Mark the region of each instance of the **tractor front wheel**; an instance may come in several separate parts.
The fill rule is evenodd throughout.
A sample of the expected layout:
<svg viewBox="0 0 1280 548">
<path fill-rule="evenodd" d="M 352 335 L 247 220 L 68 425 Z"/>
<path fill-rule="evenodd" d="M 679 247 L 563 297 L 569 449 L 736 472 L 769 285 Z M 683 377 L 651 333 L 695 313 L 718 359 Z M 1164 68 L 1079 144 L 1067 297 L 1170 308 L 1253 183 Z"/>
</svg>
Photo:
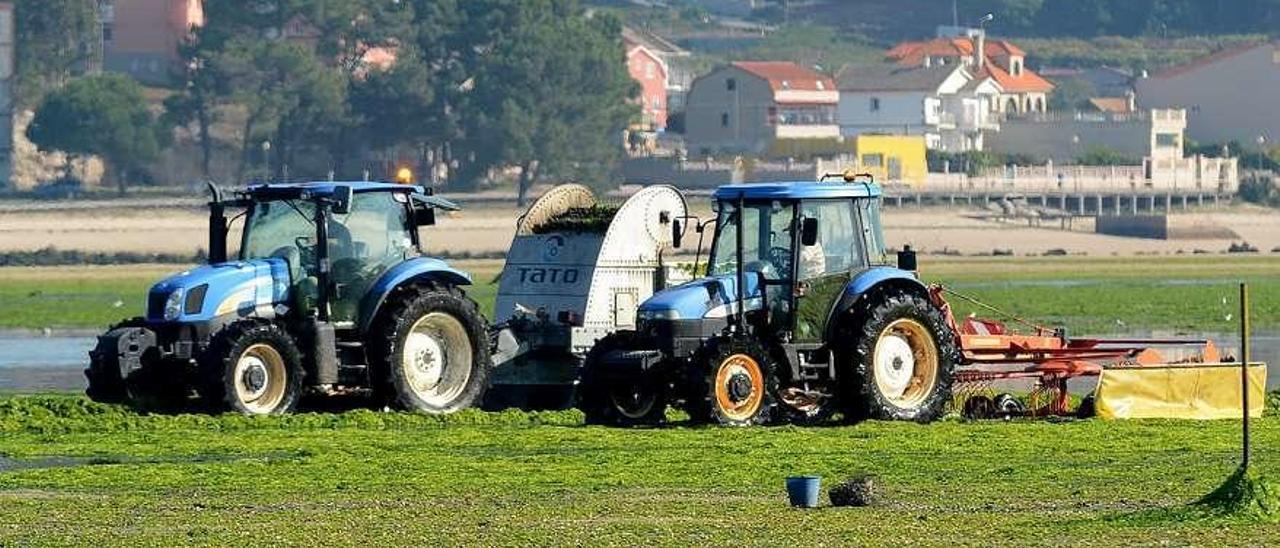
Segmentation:
<svg viewBox="0 0 1280 548">
<path fill-rule="evenodd" d="M 379 390 L 388 402 L 397 409 L 443 414 L 471 407 L 479 402 L 487 385 L 491 365 L 485 323 L 476 303 L 454 286 L 427 283 L 402 289 L 389 297 L 386 311 L 374 332 L 373 358 Z"/>
<path fill-rule="evenodd" d="M 303 372 L 301 354 L 291 335 L 280 326 L 263 321 L 246 320 L 229 325 L 216 335 L 208 348 L 199 359 L 200 374 L 203 378 L 198 390 L 205 403 L 214 411 L 228 411 L 251 415 L 287 414 L 293 410 L 301 396 Z"/>
<path fill-rule="evenodd" d="M 854 322 L 856 343 L 852 356 L 852 369 L 846 377 L 848 384 L 843 392 L 846 406 L 846 415 L 853 419 L 862 419 L 930 421 L 940 416 L 951 396 L 953 372 L 959 353 L 954 337 L 942 313 L 923 296 L 899 291 L 870 295 L 868 305 Z"/>
<path fill-rule="evenodd" d="M 611 352 L 629 349 L 632 343 L 631 334 L 627 332 L 616 332 L 608 335 L 596 342 L 584 360 L 583 377 L 579 389 L 579 408 L 584 412 L 586 423 L 617 426 L 660 425 L 665 419 L 665 412 L 668 405 L 668 396 L 665 383 L 654 375 L 642 375 L 631 378 L 622 378 L 605 370 L 604 357 Z"/>
<path fill-rule="evenodd" d="M 771 418 L 775 407 L 775 396 L 778 386 L 773 363 L 768 354 L 761 346 L 753 342 L 718 339 L 709 342 L 697 356 L 694 363 L 697 388 L 688 401 L 688 411 L 694 422 L 708 422 L 732 426 L 742 426 L 767 423 Z"/>
</svg>

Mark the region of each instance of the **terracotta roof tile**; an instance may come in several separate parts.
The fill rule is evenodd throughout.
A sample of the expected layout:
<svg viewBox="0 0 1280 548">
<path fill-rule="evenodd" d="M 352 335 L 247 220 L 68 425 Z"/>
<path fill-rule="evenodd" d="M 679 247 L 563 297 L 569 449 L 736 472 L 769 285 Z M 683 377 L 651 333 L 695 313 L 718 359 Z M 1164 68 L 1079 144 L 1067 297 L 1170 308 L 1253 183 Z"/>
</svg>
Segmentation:
<svg viewBox="0 0 1280 548">
<path fill-rule="evenodd" d="M 991 77 L 999 84 L 1004 91 L 1012 93 L 1027 92 L 1048 92 L 1054 89 L 1054 85 L 1029 69 L 1024 68 L 1018 76 L 1013 76 L 1002 67 L 992 62 L 984 63 L 983 70 L 979 72 Z"/>
<path fill-rule="evenodd" d="M 732 65 L 769 81 L 771 88 L 776 91 L 786 90 L 805 91 L 835 91 L 836 87 L 834 80 L 829 77 L 791 62 L 759 61 L 740 61 L 732 63 Z"/>
<path fill-rule="evenodd" d="M 987 61 L 976 76 L 990 76 L 1007 92 L 1046 92 L 1053 89 L 1054 85 L 1029 69 L 1024 68 L 1016 78 L 1003 68 L 999 60 L 1014 56 L 1025 56 L 1025 51 L 1006 40 L 989 40 L 984 43 L 984 51 Z M 915 66 L 923 64 L 926 57 L 964 57 L 971 56 L 974 49 L 973 41 L 968 38 L 938 38 L 922 42 L 904 42 L 890 49 L 886 56 L 902 65 Z"/>
</svg>

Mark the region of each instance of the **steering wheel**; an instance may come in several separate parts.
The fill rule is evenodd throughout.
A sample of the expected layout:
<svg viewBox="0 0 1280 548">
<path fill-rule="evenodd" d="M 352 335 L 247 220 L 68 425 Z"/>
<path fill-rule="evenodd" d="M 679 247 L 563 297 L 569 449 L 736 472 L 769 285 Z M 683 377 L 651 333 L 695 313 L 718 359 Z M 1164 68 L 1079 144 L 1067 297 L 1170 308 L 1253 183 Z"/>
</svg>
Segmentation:
<svg viewBox="0 0 1280 548">
<path fill-rule="evenodd" d="M 295 239 L 295 243 L 300 259 L 299 261 L 301 265 L 309 267 L 315 263 L 316 253 L 316 245 L 312 242 L 310 237 L 306 236 L 300 236 Z"/>
<path fill-rule="evenodd" d="M 791 250 L 781 247 L 771 247 L 768 252 L 768 260 L 778 272 L 790 272 Z"/>
</svg>

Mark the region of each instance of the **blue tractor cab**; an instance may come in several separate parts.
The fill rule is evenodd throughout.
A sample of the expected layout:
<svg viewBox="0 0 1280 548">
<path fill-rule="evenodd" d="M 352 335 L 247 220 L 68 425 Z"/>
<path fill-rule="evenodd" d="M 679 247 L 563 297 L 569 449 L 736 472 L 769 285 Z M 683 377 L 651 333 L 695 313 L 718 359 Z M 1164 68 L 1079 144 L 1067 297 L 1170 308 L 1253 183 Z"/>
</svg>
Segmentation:
<svg viewBox="0 0 1280 548">
<path fill-rule="evenodd" d="M 734 184 L 719 187 L 714 194 L 715 218 L 703 221 L 688 216 L 674 224 L 673 242 L 678 247 L 691 226 L 698 237 L 698 258 L 707 231 L 712 235 L 707 263 L 694 262 L 701 278 L 654 294 L 638 307 L 636 330 L 617 332 L 600 341 L 588 356 L 584 368 L 581 407 L 592 422 L 626 425 L 660 422 L 669 404 L 683 405 L 694 420 L 741 425 L 780 419 L 807 422 L 824 420 L 840 410 L 850 419 L 869 418 L 926 420 L 937 416 L 950 396 L 951 374 L 959 355 L 944 316 L 916 275 L 914 252 L 899 252 L 897 266 L 889 265 L 880 218 L 882 189 L 867 176 L 849 173 L 814 182 Z"/>
<path fill-rule="evenodd" d="M 339 392 L 351 389 L 370 390 L 392 406 L 430 412 L 447 412 L 472 405 L 481 396 L 487 381 L 489 347 L 484 317 L 461 289 L 472 282 L 467 274 L 423 253 L 420 227 L 433 225 L 437 209 L 453 210 L 458 207 L 418 185 L 369 182 L 322 182 L 298 184 L 258 184 L 228 196 L 211 184 L 208 263 L 156 283 L 148 294 L 146 316 L 121 322 L 102 336 L 90 356 L 88 396 L 102 402 L 128 402 L 145 407 L 184 407 L 195 393 L 209 410 L 271 415 L 291 411 L 304 391 Z M 238 252 L 228 254 L 228 238 L 233 221 L 242 219 Z"/>
</svg>

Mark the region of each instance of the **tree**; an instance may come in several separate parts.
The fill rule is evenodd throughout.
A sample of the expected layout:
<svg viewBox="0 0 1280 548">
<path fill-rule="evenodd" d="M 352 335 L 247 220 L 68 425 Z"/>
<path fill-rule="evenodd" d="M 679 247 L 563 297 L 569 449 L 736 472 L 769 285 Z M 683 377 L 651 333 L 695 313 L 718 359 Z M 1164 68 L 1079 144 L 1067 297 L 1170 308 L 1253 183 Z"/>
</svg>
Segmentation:
<svg viewBox="0 0 1280 548">
<path fill-rule="evenodd" d="M 225 44 L 223 51 L 215 53 L 209 60 L 211 70 L 226 81 L 229 91 L 229 101 L 244 106 L 246 113 L 241 130 L 240 161 L 236 176 L 243 180 L 255 144 L 265 139 L 272 142 L 274 164 L 272 168 L 277 177 L 282 176 L 285 165 L 292 159 L 298 145 L 320 141 L 316 134 L 331 120 L 339 120 L 343 114 L 344 89 L 337 73 L 322 66 L 305 44 L 289 41 L 269 41 L 237 38 Z"/>
<path fill-rule="evenodd" d="M 637 86 L 626 70 L 618 20 L 605 16 L 587 17 L 575 0 L 473 0 L 468 7 L 486 4 L 486 25 L 497 30 L 491 49 L 476 72 L 473 91 L 467 94 L 466 138 L 469 152 L 477 157 L 471 172 L 474 177 L 495 166 L 519 166 L 518 201 L 522 206 L 530 186 L 543 178 L 560 177 L 597 183 L 608 176 L 623 151 L 619 138 L 638 110 L 629 100 L 637 94 Z"/>
<path fill-rule="evenodd" d="M 115 175 L 120 193 L 124 194 L 129 176 L 157 156 L 163 145 L 167 144 L 167 133 L 148 110 L 141 86 L 129 77 L 116 74 L 107 74 L 74 80 L 63 88 L 47 95 L 40 105 L 27 131 L 27 137 L 42 150 L 57 150 L 72 154 L 89 154 L 101 156 Z"/>
<path fill-rule="evenodd" d="M 83 73 L 101 59 L 100 32 L 97 15 L 97 2 L 93 0 L 20 0 L 15 4 L 16 102 L 21 109 L 36 106 L 48 91 L 59 88 L 74 76 Z"/>
</svg>

